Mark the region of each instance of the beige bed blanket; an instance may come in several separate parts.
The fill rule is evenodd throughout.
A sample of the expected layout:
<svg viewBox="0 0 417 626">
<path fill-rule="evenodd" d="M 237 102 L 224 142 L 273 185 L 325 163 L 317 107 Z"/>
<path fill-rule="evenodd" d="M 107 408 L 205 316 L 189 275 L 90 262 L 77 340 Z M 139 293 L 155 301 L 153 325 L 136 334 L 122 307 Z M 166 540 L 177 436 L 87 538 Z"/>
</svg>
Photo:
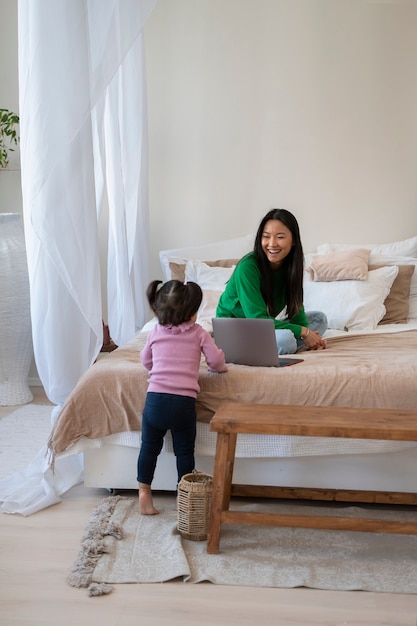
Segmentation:
<svg viewBox="0 0 417 626">
<path fill-rule="evenodd" d="M 349 335 L 328 339 L 328 348 L 323 351 L 301 352 L 304 363 L 282 368 L 261 368 L 231 365 L 227 374 L 210 373 L 202 361 L 199 379 L 201 390 L 197 400 L 198 421 L 209 422 L 220 403 L 225 400 L 260 403 L 324 406 L 330 405 L 351 407 L 417 409 L 417 329 L 401 332 L 361 335 Z M 64 451 L 83 437 L 94 439 L 126 431 L 139 431 L 147 387 L 148 372 L 140 362 L 140 351 L 146 341 L 146 333 L 141 333 L 126 345 L 100 359 L 83 375 L 64 405 L 56 421 L 48 444 L 53 456 Z"/>
</svg>

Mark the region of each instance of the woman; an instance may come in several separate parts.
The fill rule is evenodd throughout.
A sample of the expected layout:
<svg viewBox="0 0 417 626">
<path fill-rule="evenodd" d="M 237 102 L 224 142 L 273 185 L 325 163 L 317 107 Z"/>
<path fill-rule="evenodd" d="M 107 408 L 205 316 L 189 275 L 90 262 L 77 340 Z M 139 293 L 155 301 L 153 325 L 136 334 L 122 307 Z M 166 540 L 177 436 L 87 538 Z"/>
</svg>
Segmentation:
<svg viewBox="0 0 417 626">
<path fill-rule="evenodd" d="M 312 350 L 325 349 L 326 341 L 321 337 L 327 327 L 327 319 L 324 313 L 317 311 L 305 312 L 303 304 L 303 282 L 304 258 L 297 219 L 286 209 L 273 209 L 267 213 L 260 223 L 255 239 L 254 250 L 243 257 L 238 264 L 219 301 L 216 313 L 216 317 L 274 318 L 278 354 L 293 354 L 302 347 Z"/>
</svg>

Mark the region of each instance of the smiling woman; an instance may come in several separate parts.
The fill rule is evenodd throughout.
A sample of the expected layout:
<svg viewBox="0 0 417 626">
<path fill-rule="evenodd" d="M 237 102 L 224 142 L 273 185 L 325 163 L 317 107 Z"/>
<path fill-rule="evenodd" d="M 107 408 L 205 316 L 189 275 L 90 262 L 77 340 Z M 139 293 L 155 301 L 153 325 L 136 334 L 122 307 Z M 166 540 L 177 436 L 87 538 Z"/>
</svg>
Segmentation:
<svg viewBox="0 0 417 626">
<path fill-rule="evenodd" d="M 284 209 L 273 209 L 267 213 L 261 221 L 255 237 L 254 250 L 243 257 L 238 264 L 220 298 L 216 313 L 216 317 L 267 318 L 274 319 L 276 339 L 279 354 L 291 354 L 303 347 L 314 350 L 325 349 L 326 341 L 321 338 L 327 327 L 326 315 L 318 311 L 305 312 L 303 304 L 303 280 L 304 258 L 298 223 L 293 214 Z"/>
<path fill-rule="evenodd" d="M 261 235 L 261 246 L 264 253 L 272 268 L 273 269 L 277 269 L 282 265 L 283 261 L 290 253 L 293 247 L 293 237 L 291 231 L 281 220 L 276 219 L 272 219 L 267 221 Z"/>
</svg>

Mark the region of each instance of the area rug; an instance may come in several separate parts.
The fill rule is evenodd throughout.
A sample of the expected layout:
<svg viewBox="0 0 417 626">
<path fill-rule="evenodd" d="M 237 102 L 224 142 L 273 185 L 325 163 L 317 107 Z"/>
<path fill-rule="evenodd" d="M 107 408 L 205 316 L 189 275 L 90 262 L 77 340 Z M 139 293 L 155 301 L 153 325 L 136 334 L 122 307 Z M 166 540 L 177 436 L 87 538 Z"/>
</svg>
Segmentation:
<svg viewBox="0 0 417 626">
<path fill-rule="evenodd" d="M 39 451 L 47 443 L 51 428 L 51 416 L 52 406 L 28 403 L 0 419 L 0 479 L 16 471 L 23 470 Z"/>
<path fill-rule="evenodd" d="M 111 593 L 114 584 L 167 582 L 178 579 L 186 583 L 197 583 L 205 581 L 221 585 L 229 585 L 291 588 L 298 587 L 332 590 L 359 590 L 390 593 L 417 593 L 416 561 L 417 557 L 417 536 L 374 533 L 227 525 L 222 528 L 219 555 L 209 555 L 206 551 L 206 541 L 193 541 L 182 538 L 177 529 L 177 516 L 174 501 L 157 516 L 139 516 L 137 498 L 113 496 L 105 499 L 93 512 L 87 526 L 78 557 L 70 570 L 67 581 L 71 586 L 87 588 L 90 596 Z M 249 502 L 234 499 L 232 508 L 274 511 L 278 506 L 282 512 L 299 513 L 307 505 L 309 514 L 326 509 L 326 515 L 341 515 L 340 506 L 325 506 L 274 501 Z M 343 516 L 381 517 L 392 519 L 417 519 L 417 511 L 382 508 L 343 506 Z"/>
</svg>

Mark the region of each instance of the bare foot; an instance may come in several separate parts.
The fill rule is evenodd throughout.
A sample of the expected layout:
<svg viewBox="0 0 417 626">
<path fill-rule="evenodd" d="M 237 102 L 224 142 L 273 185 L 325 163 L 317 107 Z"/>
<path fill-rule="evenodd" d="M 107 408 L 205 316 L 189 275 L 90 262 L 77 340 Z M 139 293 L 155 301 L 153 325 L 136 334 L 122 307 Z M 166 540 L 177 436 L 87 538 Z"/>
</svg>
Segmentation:
<svg viewBox="0 0 417 626">
<path fill-rule="evenodd" d="M 141 515 L 155 515 L 161 512 L 153 506 L 153 500 L 151 490 L 146 488 L 139 488 L 139 511 Z"/>
</svg>

